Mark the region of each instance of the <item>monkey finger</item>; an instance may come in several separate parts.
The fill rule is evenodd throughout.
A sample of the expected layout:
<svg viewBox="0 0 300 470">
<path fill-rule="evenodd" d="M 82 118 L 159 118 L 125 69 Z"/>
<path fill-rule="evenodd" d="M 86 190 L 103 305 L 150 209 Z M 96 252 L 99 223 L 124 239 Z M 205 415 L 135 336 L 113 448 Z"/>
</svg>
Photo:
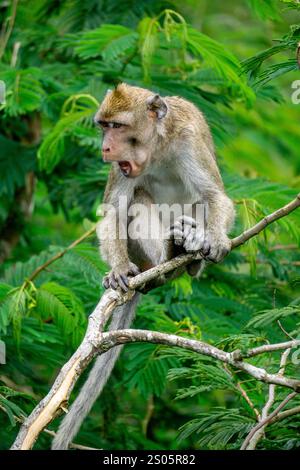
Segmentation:
<svg viewBox="0 0 300 470">
<path fill-rule="evenodd" d="M 190 225 L 183 225 L 181 230 L 182 232 L 182 238 L 184 242 L 189 238 L 193 238 L 194 237 L 195 229 Z"/>
<path fill-rule="evenodd" d="M 175 226 L 170 231 L 171 237 L 175 239 L 180 239 L 180 240 L 184 237 L 184 233 L 181 227 Z"/>
<path fill-rule="evenodd" d="M 124 274 L 120 274 L 120 277 L 123 282 L 125 285 L 126 286 L 128 287 L 129 286 L 129 282 L 128 277 Z"/>
<path fill-rule="evenodd" d="M 222 248 L 219 244 L 215 243 L 216 244 L 211 245 L 210 251 L 208 255 L 206 256 L 207 260 L 208 260 L 214 263 L 218 263 L 221 259 L 221 257 L 222 251 L 221 253 Z"/>
<path fill-rule="evenodd" d="M 115 276 L 117 277 L 117 281 L 120 288 L 125 292 L 129 291 L 128 290 L 128 281 L 125 275 L 119 274 L 121 275 Z"/>
<path fill-rule="evenodd" d="M 189 226 L 195 228 L 196 228 L 196 222 L 194 218 L 189 216 L 184 215 L 182 216 L 181 216 L 177 219 L 181 224 L 185 226 Z"/>
<path fill-rule="evenodd" d="M 228 247 L 223 247 L 221 250 L 221 254 L 222 258 L 221 259 L 225 258 L 230 252 L 230 248 Z"/>
<path fill-rule="evenodd" d="M 213 254 L 210 254 L 205 257 L 206 260 L 211 262 L 214 263 L 218 263 L 218 259 L 217 255 Z"/>
<path fill-rule="evenodd" d="M 193 238 L 195 237 L 196 229 L 190 225 L 183 225 L 183 237 L 186 241 L 186 239 L 191 237 Z"/>
<path fill-rule="evenodd" d="M 115 291 L 118 287 L 118 283 L 114 275 L 114 274 L 113 272 L 110 276 L 110 287 L 114 289 Z"/>
<path fill-rule="evenodd" d="M 199 251 L 201 248 L 203 244 L 203 239 L 200 233 L 199 235 L 193 227 L 190 231 L 190 232 L 186 238 L 184 243 L 184 247 L 187 252 L 194 251 Z"/>
<path fill-rule="evenodd" d="M 216 262 L 220 262 L 228 253 L 228 251 L 226 247 L 220 246 L 218 249 L 216 258 Z"/>
<path fill-rule="evenodd" d="M 230 250 L 226 247 L 222 246 L 219 246 L 208 255 L 207 258 L 210 261 L 217 263 L 223 260 L 224 257 L 228 254 Z"/>
<path fill-rule="evenodd" d="M 205 239 L 201 250 L 204 256 L 208 256 L 209 255 L 211 250 L 211 246 L 210 242 L 206 239 L 206 241 Z"/>
<path fill-rule="evenodd" d="M 133 262 L 130 266 L 130 268 L 128 272 L 128 274 L 132 274 L 134 276 L 138 275 L 139 273 L 140 275 L 140 270 Z"/>
<path fill-rule="evenodd" d="M 170 226 L 167 231 L 167 233 L 172 234 L 176 228 L 177 231 L 178 230 L 182 230 L 182 225 L 180 223 L 176 222 Z"/>
<path fill-rule="evenodd" d="M 102 284 L 105 289 L 108 289 L 110 286 L 109 277 L 107 276 L 106 275 L 103 279 Z"/>
</svg>

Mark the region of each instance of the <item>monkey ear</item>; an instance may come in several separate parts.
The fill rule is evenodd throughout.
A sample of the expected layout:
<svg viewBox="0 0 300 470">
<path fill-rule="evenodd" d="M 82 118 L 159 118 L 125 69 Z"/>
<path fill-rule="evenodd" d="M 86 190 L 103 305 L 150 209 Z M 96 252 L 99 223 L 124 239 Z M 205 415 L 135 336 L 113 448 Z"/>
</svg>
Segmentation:
<svg viewBox="0 0 300 470">
<path fill-rule="evenodd" d="M 148 98 L 146 102 L 147 102 L 147 109 L 152 112 L 155 113 L 158 119 L 161 119 L 166 116 L 168 109 L 167 105 L 163 99 L 157 94 Z"/>
<path fill-rule="evenodd" d="M 106 96 L 112 92 L 112 90 L 111 89 L 107 89 L 105 96 Z"/>
</svg>

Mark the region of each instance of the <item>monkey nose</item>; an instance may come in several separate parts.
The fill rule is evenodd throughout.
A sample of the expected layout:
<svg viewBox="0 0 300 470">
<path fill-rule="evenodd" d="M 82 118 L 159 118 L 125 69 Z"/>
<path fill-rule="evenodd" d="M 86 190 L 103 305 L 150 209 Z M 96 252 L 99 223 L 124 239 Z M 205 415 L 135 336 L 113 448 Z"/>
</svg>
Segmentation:
<svg viewBox="0 0 300 470">
<path fill-rule="evenodd" d="M 105 153 L 109 153 L 110 152 L 110 148 L 108 147 L 102 147 L 102 152 Z"/>
</svg>

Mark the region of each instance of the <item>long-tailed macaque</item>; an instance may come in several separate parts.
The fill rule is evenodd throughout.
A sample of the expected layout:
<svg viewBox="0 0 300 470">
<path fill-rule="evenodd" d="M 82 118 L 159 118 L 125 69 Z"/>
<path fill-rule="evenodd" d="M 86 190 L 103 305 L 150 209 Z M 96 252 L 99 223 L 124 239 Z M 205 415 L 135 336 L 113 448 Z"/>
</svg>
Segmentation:
<svg viewBox="0 0 300 470">
<path fill-rule="evenodd" d="M 179 97 L 162 97 L 146 89 L 135 87 L 122 83 L 114 91 L 108 91 L 94 119 L 103 130 L 102 154 L 104 161 L 113 163 L 104 196 L 105 216 L 98 226 L 101 254 L 111 267 L 111 271 L 104 279 L 104 288 L 127 290 L 129 277 L 170 258 L 179 252 L 201 252 L 205 260 L 220 262 L 230 249 L 230 241 L 227 235 L 234 221 L 234 210 L 232 202 L 226 195 L 215 157 L 211 133 L 202 113 L 191 103 Z M 122 347 L 117 347 L 99 356 L 87 380 L 63 421 L 53 442 L 53 449 L 66 449 L 106 383 Z M 140 294 L 136 293 L 130 302 L 116 309 L 109 329 L 128 328 L 133 321 L 135 308 Z M 188 209 L 168 219 L 157 209 L 157 205 L 174 206 Z M 193 275 L 202 271 L 205 261 L 191 263 L 187 269 Z M 145 226 L 154 230 L 154 236 L 135 236 L 135 227 L 144 230 Z M 202 222 L 195 216 L 197 205 L 204 207 Z M 120 200 L 125 197 L 127 201 L 126 210 L 120 209 Z M 149 208 L 145 211 L 135 211 L 136 207 Z"/>
</svg>

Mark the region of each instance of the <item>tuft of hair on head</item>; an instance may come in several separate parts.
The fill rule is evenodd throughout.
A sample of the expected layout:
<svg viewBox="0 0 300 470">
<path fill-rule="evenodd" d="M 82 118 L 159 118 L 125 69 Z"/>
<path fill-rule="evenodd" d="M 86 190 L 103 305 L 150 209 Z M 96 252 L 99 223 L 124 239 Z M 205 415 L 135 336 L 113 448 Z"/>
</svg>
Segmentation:
<svg viewBox="0 0 300 470">
<path fill-rule="evenodd" d="M 130 96 L 128 95 L 127 84 L 121 83 L 113 90 L 109 90 L 106 94 L 103 102 L 101 108 L 101 113 L 104 119 L 110 119 L 119 112 L 126 111 L 130 110 L 131 104 Z"/>
</svg>

